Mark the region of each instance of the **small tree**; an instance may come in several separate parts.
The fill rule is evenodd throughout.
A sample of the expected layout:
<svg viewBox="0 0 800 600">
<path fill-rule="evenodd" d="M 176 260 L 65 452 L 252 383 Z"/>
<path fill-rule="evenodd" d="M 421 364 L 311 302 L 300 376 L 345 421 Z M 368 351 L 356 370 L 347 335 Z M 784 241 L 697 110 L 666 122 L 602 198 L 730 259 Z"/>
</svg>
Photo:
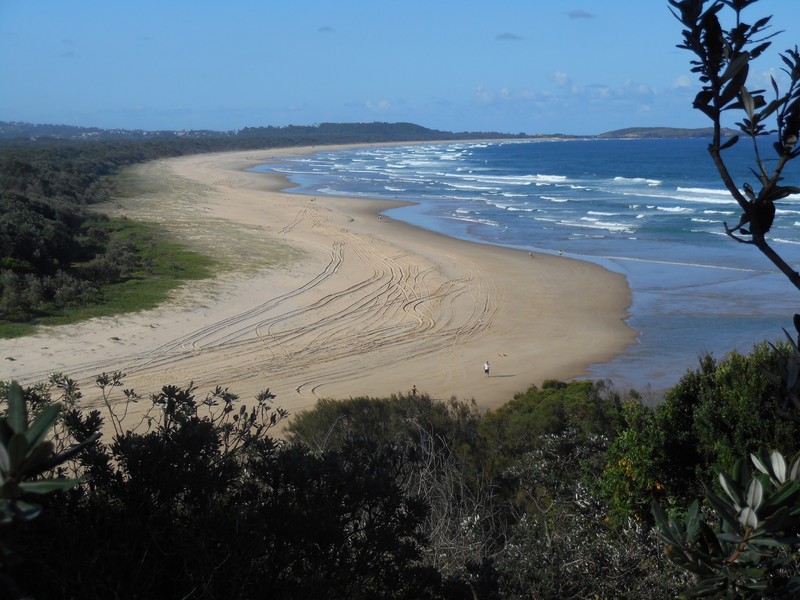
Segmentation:
<svg viewBox="0 0 800 600">
<path fill-rule="evenodd" d="M 738 223 L 733 228 L 724 223 L 726 234 L 738 242 L 756 246 L 800 291 L 800 274 L 771 247 L 766 236 L 774 222 L 776 202 L 800 192 L 800 188 L 781 184 L 784 167 L 800 155 L 800 54 L 796 46 L 781 55 L 789 81 L 789 89 L 782 94 L 774 78 L 770 79 L 775 98 L 767 102 L 764 90 L 751 90 L 746 86 L 751 63 L 771 45 L 769 15 L 750 24 L 742 20 L 742 11 L 758 0 L 713 0 L 706 9 L 706 0 L 669 0 L 674 15 L 684 26 L 682 47 L 694 53 L 692 72 L 697 73 L 702 85 L 693 105 L 712 120 L 713 138 L 707 149 L 727 189 L 743 211 Z M 707 487 L 705 496 L 710 509 L 703 510 L 698 501 L 693 502 L 685 516 L 668 517 L 655 501 L 651 507 L 662 537 L 668 544 L 666 551 L 672 562 L 696 575 L 695 585 L 686 592 L 691 596 L 738 597 L 796 597 L 800 590 L 800 578 L 797 574 L 796 552 L 800 544 L 800 460 L 794 458 L 789 465 L 779 452 L 750 454 L 758 473 L 753 475 L 742 459 L 728 472 L 719 473 L 720 493 Z M 722 141 L 722 115 L 727 110 L 742 110 L 743 119 L 735 125 L 752 143 L 755 166 L 751 170 L 758 183 L 756 188 L 745 182 L 740 190 L 730 173 L 722 153 L 738 142 L 739 134 Z M 780 365 L 780 375 L 772 375 L 773 382 L 781 383 L 784 395 L 777 414 L 797 421 L 800 357 L 796 344 L 788 334 L 794 353 Z M 760 137 L 778 134 L 772 146 L 777 156 L 772 164 L 763 158 L 758 143 Z M 724 30 L 718 17 L 726 7 L 734 12 L 734 26 Z M 774 119 L 776 129 L 769 129 L 766 121 Z M 795 327 L 800 333 L 800 318 L 795 314 Z"/>
<path fill-rule="evenodd" d="M 724 224 L 726 233 L 737 242 L 755 245 L 800 291 L 800 274 L 771 247 L 766 238 L 775 216 L 775 202 L 800 192 L 800 188 L 781 184 L 783 171 L 788 162 L 800 156 L 798 137 L 800 133 L 800 55 L 796 46 L 780 56 L 786 67 L 782 69 L 789 77 L 789 89 L 781 94 L 775 79 L 770 77 L 775 98 L 767 102 L 764 90 L 749 90 L 746 84 L 751 65 L 771 44 L 769 40 L 778 33 L 769 33 L 771 16 L 759 19 L 751 25 L 742 20 L 742 11 L 759 0 L 713 0 L 706 9 L 707 0 L 669 0 L 673 13 L 683 25 L 684 42 L 677 47 L 691 51 L 697 58 L 691 61 L 693 73 L 697 73 L 702 86 L 694 101 L 694 107 L 702 112 L 713 122 L 713 137 L 708 150 L 725 186 L 743 211 L 738 224 L 732 228 Z M 722 153 L 739 141 L 739 134 L 722 141 L 722 124 L 723 112 L 740 109 L 744 114 L 742 120 L 736 123 L 741 134 L 751 140 L 755 163 L 752 173 L 758 181 L 756 189 L 744 182 L 742 192 L 734 181 Z M 772 165 L 762 156 L 758 143 L 760 137 L 777 133 L 777 139 L 772 146 L 778 158 Z M 717 15 L 727 7 L 733 10 L 736 24 L 729 30 L 723 29 Z M 766 123 L 774 117 L 776 129 L 770 129 Z"/>
</svg>

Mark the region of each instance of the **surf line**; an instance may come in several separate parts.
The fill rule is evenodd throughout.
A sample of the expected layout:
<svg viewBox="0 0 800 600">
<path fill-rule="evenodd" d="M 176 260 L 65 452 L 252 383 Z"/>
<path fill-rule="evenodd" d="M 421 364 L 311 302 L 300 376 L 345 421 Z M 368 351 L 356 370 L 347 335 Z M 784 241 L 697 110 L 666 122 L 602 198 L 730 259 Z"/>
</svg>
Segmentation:
<svg viewBox="0 0 800 600">
<path fill-rule="evenodd" d="M 736 267 L 713 265 L 694 263 L 688 263 L 677 261 L 668 261 L 630 257 L 608 256 L 598 256 L 604 260 L 622 261 L 637 262 L 668 265 L 673 266 L 691 267 L 732 271 L 754 273 L 769 273 L 769 271 L 757 269 Z"/>
</svg>

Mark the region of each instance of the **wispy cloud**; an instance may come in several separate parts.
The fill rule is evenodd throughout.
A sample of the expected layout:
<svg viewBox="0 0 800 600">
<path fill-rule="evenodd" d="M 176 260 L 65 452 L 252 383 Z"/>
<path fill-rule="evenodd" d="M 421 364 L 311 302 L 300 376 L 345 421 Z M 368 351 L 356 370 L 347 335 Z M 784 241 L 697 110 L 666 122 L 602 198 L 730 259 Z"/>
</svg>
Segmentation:
<svg viewBox="0 0 800 600">
<path fill-rule="evenodd" d="M 333 27 L 329 26 L 321 26 L 323 27 L 319 27 L 317 31 L 320 33 L 329 33 L 333 32 Z"/>
<path fill-rule="evenodd" d="M 488 104 L 494 101 L 496 95 L 481 84 L 475 89 L 475 97 L 478 102 L 482 104 Z"/>
<path fill-rule="evenodd" d="M 567 13 L 568 17 L 572 19 L 593 18 L 595 17 L 595 15 L 586 11 L 582 10 L 574 10 Z"/>
<path fill-rule="evenodd" d="M 504 33 L 496 34 L 495 38 L 496 40 L 507 41 L 515 41 L 524 39 L 520 36 L 509 32 Z"/>
<path fill-rule="evenodd" d="M 376 102 L 369 100 L 365 103 L 368 110 L 375 112 L 382 112 L 391 109 L 391 102 L 387 100 L 381 100 Z"/>
<path fill-rule="evenodd" d="M 692 82 L 691 78 L 687 75 L 681 75 L 674 80 L 672 85 L 673 89 L 688 88 L 692 86 Z"/>
<path fill-rule="evenodd" d="M 569 76 L 565 73 L 560 71 L 555 71 L 550 74 L 551 80 L 555 82 L 559 87 L 563 87 L 567 86 L 571 84 L 571 80 Z"/>
</svg>

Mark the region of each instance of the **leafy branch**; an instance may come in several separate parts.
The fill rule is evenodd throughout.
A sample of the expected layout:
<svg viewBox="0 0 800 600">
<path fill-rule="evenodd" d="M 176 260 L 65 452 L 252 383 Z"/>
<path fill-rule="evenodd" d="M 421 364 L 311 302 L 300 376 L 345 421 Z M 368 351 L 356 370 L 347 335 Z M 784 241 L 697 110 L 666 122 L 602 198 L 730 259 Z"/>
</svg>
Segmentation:
<svg viewBox="0 0 800 600">
<path fill-rule="evenodd" d="M 718 531 L 711 527 L 701 509 L 699 501 L 695 500 L 684 517 L 669 517 L 657 502 L 652 502 L 652 511 L 662 539 L 668 544 L 665 551 L 671 562 L 696 575 L 696 584 L 686 591 L 689 596 L 761 597 L 766 594 L 800 594 L 800 575 L 791 572 L 797 550 L 800 545 L 800 455 L 795 456 L 788 464 L 781 452 L 751 454 L 755 472 L 742 460 L 737 462 L 731 474 L 719 473 L 720 492 L 706 488 L 706 500 L 721 522 Z"/>
<path fill-rule="evenodd" d="M 771 44 L 771 39 L 781 32 L 769 33 L 771 16 L 761 18 L 750 25 L 742 20 L 742 11 L 759 0 L 713 0 L 706 9 L 706 0 L 668 0 L 673 14 L 683 25 L 683 43 L 677 46 L 693 53 L 697 59 L 691 61 L 692 72 L 698 74 L 702 86 L 692 105 L 712 121 L 713 137 L 708 150 L 726 188 L 742 210 L 739 222 L 733 228 L 724 223 L 726 234 L 738 242 L 754 245 L 800 290 L 800 274 L 771 247 L 766 238 L 775 218 L 775 202 L 800 192 L 800 187 L 781 184 L 784 167 L 800 155 L 798 140 L 800 133 L 800 54 L 796 46 L 780 56 L 785 66 L 782 70 L 789 78 L 789 88 L 782 94 L 773 76 L 770 80 L 775 97 L 767 102 L 764 90 L 750 90 L 746 85 L 751 65 Z M 741 134 L 750 139 L 753 145 L 755 166 L 751 170 L 758 183 L 756 188 L 747 182 L 739 189 L 722 154 L 739 141 L 739 134 L 722 141 L 722 122 L 723 112 L 738 109 L 745 114 L 737 124 Z M 777 139 L 772 146 L 777 156 L 774 167 L 769 168 L 767 159 L 762 158 L 757 141 L 760 137 L 777 134 Z M 735 24 L 727 30 L 720 24 L 719 13 L 727 7 L 734 12 Z M 766 123 L 774 118 L 776 129 L 769 129 Z"/>
</svg>

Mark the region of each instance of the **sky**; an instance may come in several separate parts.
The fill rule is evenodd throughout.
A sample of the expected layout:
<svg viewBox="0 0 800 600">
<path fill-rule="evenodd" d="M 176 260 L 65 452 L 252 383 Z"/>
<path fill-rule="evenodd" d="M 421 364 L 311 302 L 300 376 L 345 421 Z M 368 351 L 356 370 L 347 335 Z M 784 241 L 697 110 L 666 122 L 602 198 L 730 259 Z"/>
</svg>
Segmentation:
<svg viewBox="0 0 800 600">
<path fill-rule="evenodd" d="M 681 25 L 670 13 L 667 0 L 195 0 L 0 0 L 0 121 L 148 130 L 210 129 L 224 132 L 259 126 L 308 125 L 324 122 L 409 122 L 439 130 L 540 134 L 596 134 L 620 128 L 650 126 L 705 127 L 709 121 L 690 105 L 699 85 L 690 71 L 690 52 L 676 48 L 681 41 Z M 768 74 L 785 83 L 777 53 L 800 43 L 800 0 L 762 0 L 744 12 L 749 22 L 772 13 L 774 30 L 785 30 L 773 44 L 773 52 L 755 62 L 750 84 L 769 88 Z"/>
</svg>

